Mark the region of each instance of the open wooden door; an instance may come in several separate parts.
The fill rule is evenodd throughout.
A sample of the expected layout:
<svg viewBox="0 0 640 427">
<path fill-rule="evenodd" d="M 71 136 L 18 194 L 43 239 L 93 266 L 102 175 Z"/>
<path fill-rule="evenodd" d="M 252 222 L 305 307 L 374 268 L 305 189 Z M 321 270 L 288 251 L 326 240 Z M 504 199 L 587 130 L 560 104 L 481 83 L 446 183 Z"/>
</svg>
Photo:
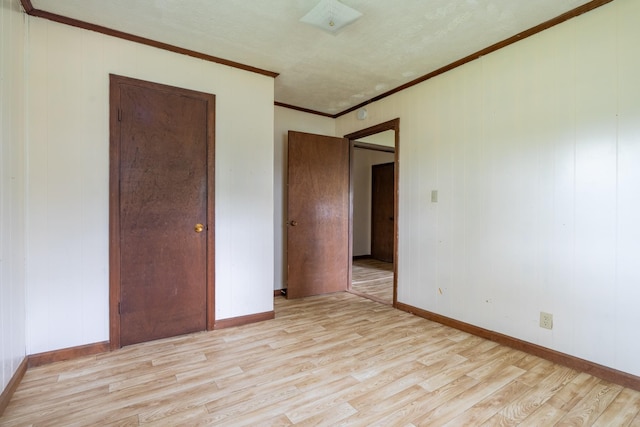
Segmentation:
<svg viewBox="0 0 640 427">
<path fill-rule="evenodd" d="M 288 137 L 288 193 L 287 252 L 288 260 L 287 295 L 289 299 L 347 290 L 350 278 L 349 233 L 349 143 L 347 139 L 323 136 L 291 131 Z"/>
</svg>

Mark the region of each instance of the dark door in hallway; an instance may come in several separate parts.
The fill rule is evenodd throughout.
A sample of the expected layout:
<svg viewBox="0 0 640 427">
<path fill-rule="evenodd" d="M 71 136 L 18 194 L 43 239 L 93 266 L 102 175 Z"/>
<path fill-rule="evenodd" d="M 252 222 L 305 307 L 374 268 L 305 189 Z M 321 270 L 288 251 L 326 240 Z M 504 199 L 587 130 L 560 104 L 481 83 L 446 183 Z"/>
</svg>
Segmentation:
<svg viewBox="0 0 640 427">
<path fill-rule="evenodd" d="M 386 163 L 372 166 L 372 187 L 371 250 L 371 256 L 376 259 L 388 262 L 393 262 L 394 240 L 393 236 L 394 228 L 394 163 Z"/>
</svg>

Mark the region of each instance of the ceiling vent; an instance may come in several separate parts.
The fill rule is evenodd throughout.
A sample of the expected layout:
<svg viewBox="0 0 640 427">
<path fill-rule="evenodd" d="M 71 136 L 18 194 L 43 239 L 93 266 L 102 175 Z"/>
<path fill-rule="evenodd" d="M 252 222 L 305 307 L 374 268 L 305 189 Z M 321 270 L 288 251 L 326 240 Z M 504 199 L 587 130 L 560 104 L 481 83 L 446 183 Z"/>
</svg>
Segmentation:
<svg viewBox="0 0 640 427">
<path fill-rule="evenodd" d="M 321 0 L 315 7 L 300 19 L 300 21 L 314 26 L 332 34 L 336 34 L 341 29 L 350 24 L 362 16 L 362 13 L 343 4 L 337 0 Z"/>
</svg>

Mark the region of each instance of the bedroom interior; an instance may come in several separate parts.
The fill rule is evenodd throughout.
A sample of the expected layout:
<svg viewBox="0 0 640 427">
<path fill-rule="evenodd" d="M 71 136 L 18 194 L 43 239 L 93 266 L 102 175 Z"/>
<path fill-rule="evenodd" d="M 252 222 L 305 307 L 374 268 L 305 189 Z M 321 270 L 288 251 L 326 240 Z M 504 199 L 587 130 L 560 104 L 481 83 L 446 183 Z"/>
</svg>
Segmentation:
<svg viewBox="0 0 640 427">
<path fill-rule="evenodd" d="M 298 20 L 319 1 L 254 3 L 250 0 L 226 4 L 208 15 L 206 2 L 193 2 L 189 8 L 156 1 L 3 0 L 1 8 L 1 254 L 0 321 L 1 371 L 0 424 L 61 423 L 101 416 L 116 423 L 185 421 L 289 424 L 398 422 L 421 423 L 636 425 L 640 420 L 640 343 L 635 338 L 640 294 L 638 173 L 640 124 L 640 58 L 637 53 L 639 3 L 633 0 L 544 0 L 536 7 L 504 0 L 427 3 L 407 1 L 381 16 L 385 1 L 343 0 L 363 15 L 340 29 L 319 29 Z M 119 327 L 121 301 L 114 292 L 113 211 L 113 128 L 121 113 L 112 107 L 109 79 L 112 75 L 215 96 L 213 144 L 210 150 L 208 218 L 188 221 L 188 235 L 207 241 L 205 332 L 122 347 L 112 333 Z M 392 122 L 396 135 L 393 228 L 392 296 L 364 299 L 349 291 L 298 299 L 275 297 L 288 281 L 287 149 L 289 131 L 348 140 Z M 357 238 L 354 204 L 348 261 L 367 255 L 367 238 Z M 39 396 L 43 411 L 33 413 L 29 396 Z M 189 389 L 192 399 L 168 401 Z M 128 398 L 140 406 L 122 412 Z M 95 411 L 101 402 L 112 402 L 102 411 Z"/>
</svg>

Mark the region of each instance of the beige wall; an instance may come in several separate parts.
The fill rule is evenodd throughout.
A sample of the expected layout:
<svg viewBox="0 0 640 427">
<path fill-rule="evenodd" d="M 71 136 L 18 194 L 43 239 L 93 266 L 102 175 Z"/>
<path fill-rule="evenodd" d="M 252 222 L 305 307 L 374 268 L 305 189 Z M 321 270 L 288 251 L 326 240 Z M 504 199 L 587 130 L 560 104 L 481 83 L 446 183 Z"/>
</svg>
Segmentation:
<svg viewBox="0 0 640 427">
<path fill-rule="evenodd" d="M 274 290 L 286 288 L 286 270 L 287 266 L 286 249 L 286 225 L 287 218 L 286 209 L 287 155 L 287 134 L 289 130 L 332 136 L 335 136 L 335 120 L 330 118 L 306 113 L 281 107 L 275 107 L 274 120 L 274 226 L 275 233 L 274 240 L 275 265 L 274 274 Z"/>
<path fill-rule="evenodd" d="M 28 80 L 27 115 L 28 119 L 27 254 L 27 352 L 34 353 L 108 340 L 108 169 L 109 161 L 108 94 L 110 73 L 216 94 L 216 133 L 215 208 L 216 221 L 215 310 L 217 320 L 273 310 L 274 247 L 273 242 L 274 202 L 273 181 L 273 78 L 141 45 L 30 16 L 27 48 Z"/>
<path fill-rule="evenodd" d="M 24 195 L 25 181 L 24 150 L 25 146 L 24 119 L 24 18 L 16 1 L 2 0 L 0 4 L 0 392 L 4 389 L 25 357 L 25 293 L 24 248 L 25 231 L 24 222 L 25 199 Z"/>
<path fill-rule="evenodd" d="M 358 141 L 376 145 L 391 147 L 395 146 L 395 130 L 387 130 L 382 132 L 381 132 L 359 139 Z"/>
<path fill-rule="evenodd" d="M 404 91 L 367 106 L 368 119 L 358 122 L 354 112 L 337 119 L 337 134 L 344 134 L 400 116 L 400 172 L 398 301 L 640 376 L 640 340 L 635 339 L 640 319 L 637 303 L 640 299 L 640 196 L 640 57 L 638 53 L 640 1 L 618 0 Z M 553 330 L 538 327 L 540 310 L 554 314 Z M 430 202 L 431 190 L 439 190 L 439 203 Z"/>
</svg>

